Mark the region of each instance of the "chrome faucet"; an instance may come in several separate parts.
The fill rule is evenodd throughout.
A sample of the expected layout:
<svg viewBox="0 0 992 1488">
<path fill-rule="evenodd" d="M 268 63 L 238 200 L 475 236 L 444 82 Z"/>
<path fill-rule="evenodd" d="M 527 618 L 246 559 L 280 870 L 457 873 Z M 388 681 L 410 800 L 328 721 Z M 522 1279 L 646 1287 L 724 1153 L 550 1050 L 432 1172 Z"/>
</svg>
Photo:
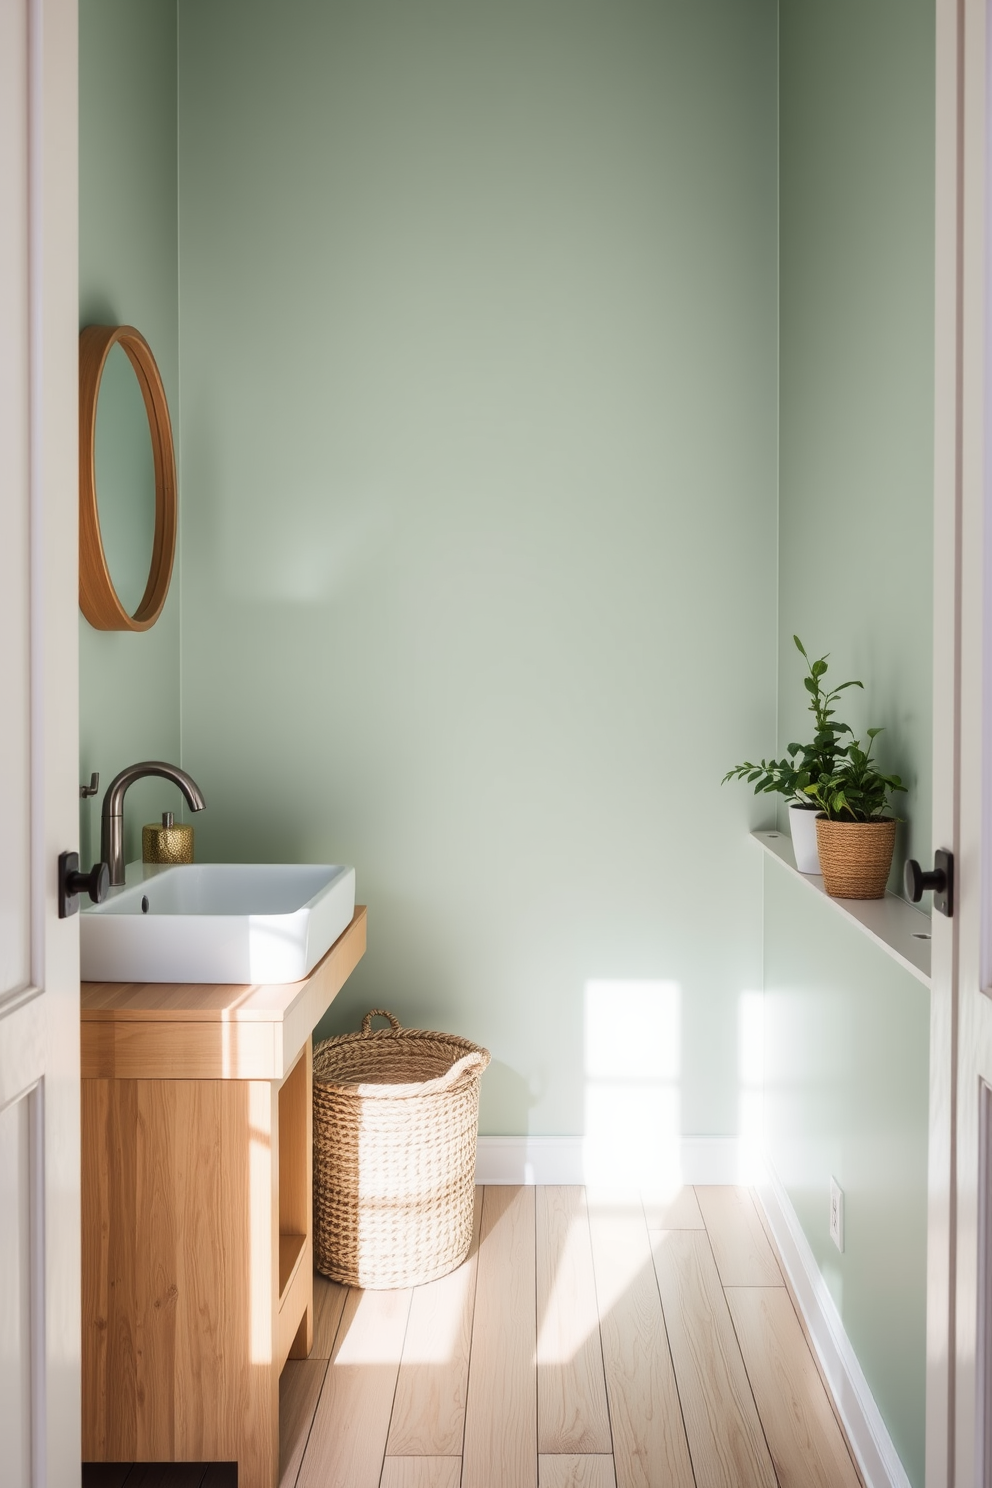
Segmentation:
<svg viewBox="0 0 992 1488">
<path fill-rule="evenodd" d="M 205 803 L 202 794 L 190 776 L 180 768 L 161 761 L 144 761 L 124 769 L 111 782 L 104 797 L 102 809 L 101 858 L 109 867 L 111 886 L 119 886 L 125 883 L 123 804 L 125 793 L 134 782 L 147 776 L 159 776 L 175 784 L 182 792 L 191 810 L 195 812 L 204 809 Z"/>
</svg>

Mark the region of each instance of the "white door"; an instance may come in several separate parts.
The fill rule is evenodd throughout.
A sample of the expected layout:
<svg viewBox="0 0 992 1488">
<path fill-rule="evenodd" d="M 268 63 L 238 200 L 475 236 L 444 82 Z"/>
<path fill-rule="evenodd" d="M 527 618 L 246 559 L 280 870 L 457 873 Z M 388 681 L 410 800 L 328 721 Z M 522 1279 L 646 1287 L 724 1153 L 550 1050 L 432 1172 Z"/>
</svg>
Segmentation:
<svg viewBox="0 0 992 1488">
<path fill-rule="evenodd" d="M 6 1488 L 62 1488 L 80 1479 L 79 1036 L 78 920 L 57 918 L 57 862 L 60 851 L 75 848 L 78 836 L 77 735 L 77 60 L 75 0 L 0 0 L 0 691 L 0 1357 L 0 1480 Z"/>
</svg>

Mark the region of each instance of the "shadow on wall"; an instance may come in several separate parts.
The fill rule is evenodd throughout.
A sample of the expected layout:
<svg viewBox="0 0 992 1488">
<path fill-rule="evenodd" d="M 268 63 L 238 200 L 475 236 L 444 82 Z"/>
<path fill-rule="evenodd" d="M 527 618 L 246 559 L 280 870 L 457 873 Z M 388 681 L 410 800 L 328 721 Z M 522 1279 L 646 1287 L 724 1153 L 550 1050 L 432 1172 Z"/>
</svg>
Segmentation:
<svg viewBox="0 0 992 1488">
<path fill-rule="evenodd" d="M 498 1109 L 512 1121 L 515 1130 L 526 1132 L 529 1126 L 529 1113 L 536 1101 L 529 1081 L 515 1069 L 503 1061 L 493 1058 L 485 1074 L 485 1083 L 487 1087 L 487 1097 L 491 1098 Z"/>
</svg>

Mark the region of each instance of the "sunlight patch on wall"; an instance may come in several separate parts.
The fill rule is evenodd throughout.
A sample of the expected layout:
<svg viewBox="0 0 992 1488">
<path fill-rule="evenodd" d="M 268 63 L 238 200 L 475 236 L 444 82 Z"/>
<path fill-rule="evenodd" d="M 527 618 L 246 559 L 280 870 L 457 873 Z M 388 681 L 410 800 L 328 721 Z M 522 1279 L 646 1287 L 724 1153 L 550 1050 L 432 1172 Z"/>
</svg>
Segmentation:
<svg viewBox="0 0 992 1488">
<path fill-rule="evenodd" d="M 585 984 L 585 1117 L 584 1162 L 587 1183 L 600 1187 L 648 1187 L 660 1191 L 681 1184 L 679 1145 L 681 1117 L 681 988 L 677 982 L 657 980 L 591 980 Z"/>
<path fill-rule="evenodd" d="M 740 994 L 738 1012 L 738 1075 L 739 1079 L 738 1124 L 740 1151 L 738 1181 L 742 1183 L 761 1182 L 763 1170 L 764 1136 L 764 993 L 747 991 Z"/>
</svg>

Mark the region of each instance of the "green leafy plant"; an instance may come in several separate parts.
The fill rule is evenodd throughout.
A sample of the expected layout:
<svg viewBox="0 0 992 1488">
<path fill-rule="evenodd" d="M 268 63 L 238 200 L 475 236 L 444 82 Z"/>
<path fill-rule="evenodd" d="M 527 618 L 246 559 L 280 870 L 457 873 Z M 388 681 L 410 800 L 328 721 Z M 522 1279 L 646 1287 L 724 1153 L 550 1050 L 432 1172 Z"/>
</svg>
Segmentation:
<svg viewBox="0 0 992 1488">
<path fill-rule="evenodd" d="M 727 772 L 722 783 L 732 779 L 745 779 L 754 786 L 754 793 L 779 793 L 794 803 L 809 806 L 811 790 L 821 779 L 832 778 L 836 773 L 838 760 L 846 757 L 850 745 L 845 736 L 854 736 L 850 726 L 836 718 L 836 706 L 842 692 L 851 687 L 863 688 L 861 681 L 849 680 L 827 691 L 823 682 L 827 669 L 827 655 L 811 661 L 799 637 L 794 635 L 794 643 L 807 664 L 807 674 L 802 681 L 810 697 L 809 710 L 814 716 L 814 735 L 811 743 L 789 743 L 786 758 L 744 762 Z"/>
<path fill-rule="evenodd" d="M 867 730 L 868 742 L 867 749 L 862 749 L 859 741 L 853 741 L 846 747 L 844 761 L 840 768 L 829 774 L 824 774 L 805 788 L 808 796 L 813 797 L 830 821 L 870 822 L 884 818 L 891 794 L 907 790 L 899 776 L 882 774 L 872 760 L 872 744 L 882 728 L 871 728 Z"/>
</svg>

